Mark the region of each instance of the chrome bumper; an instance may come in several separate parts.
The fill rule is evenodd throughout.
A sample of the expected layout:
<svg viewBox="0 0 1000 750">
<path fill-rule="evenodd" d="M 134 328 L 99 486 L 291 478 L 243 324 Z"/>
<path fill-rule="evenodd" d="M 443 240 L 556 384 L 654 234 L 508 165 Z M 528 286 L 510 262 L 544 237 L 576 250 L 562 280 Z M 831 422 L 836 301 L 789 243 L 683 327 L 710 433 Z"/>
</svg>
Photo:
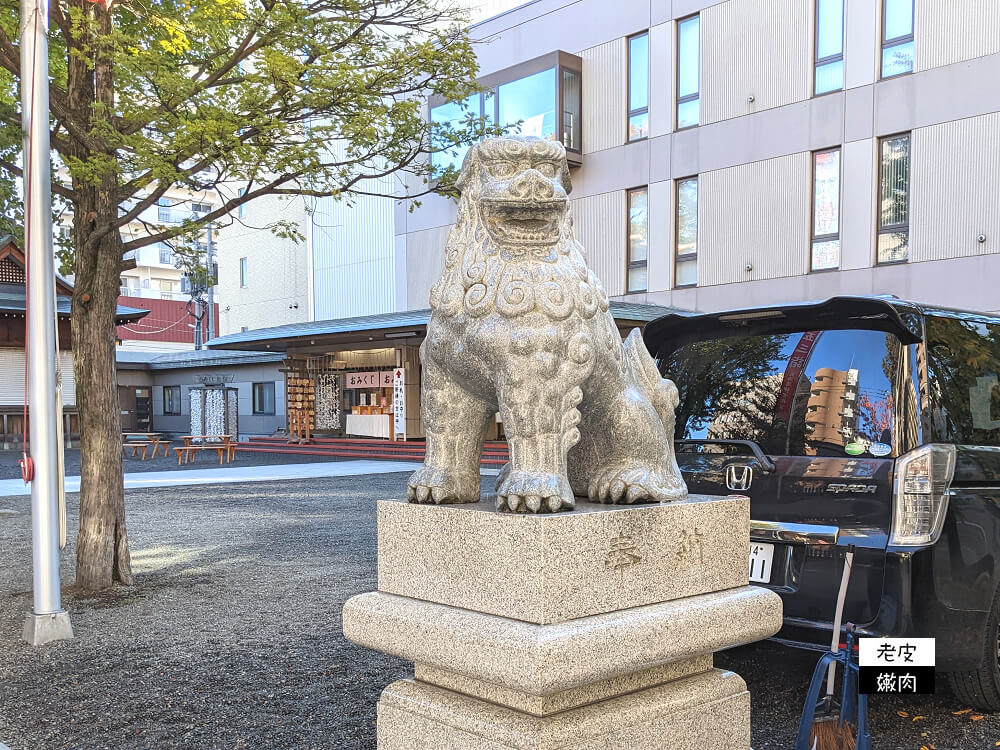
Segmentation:
<svg viewBox="0 0 1000 750">
<path fill-rule="evenodd" d="M 750 539 L 754 541 L 776 543 L 789 543 L 809 545 L 836 545 L 840 531 L 839 527 L 822 525 L 750 520 Z"/>
</svg>

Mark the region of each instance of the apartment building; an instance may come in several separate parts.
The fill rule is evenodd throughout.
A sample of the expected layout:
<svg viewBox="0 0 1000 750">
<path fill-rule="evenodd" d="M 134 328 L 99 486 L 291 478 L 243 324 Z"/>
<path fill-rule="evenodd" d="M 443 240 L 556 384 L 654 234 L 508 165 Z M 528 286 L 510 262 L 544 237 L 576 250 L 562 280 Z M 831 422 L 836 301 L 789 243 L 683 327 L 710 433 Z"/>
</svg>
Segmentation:
<svg viewBox="0 0 1000 750">
<path fill-rule="evenodd" d="M 1000 310 L 1000 291 L 988 280 L 1000 277 L 1000 19 L 1000 3 L 990 0 L 629 0 L 534 0 L 471 27 L 483 82 L 490 91 L 464 104 L 503 123 L 520 122 L 513 130 L 563 140 L 572 162 L 572 206 L 577 234 L 610 294 L 618 300 L 706 310 L 852 294 L 888 293 L 932 303 L 992 311 Z M 395 220 L 396 268 L 406 309 L 425 308 L 455 213 L 453 201 L 430 197 L 413 213 L 397 205 Z M 458 115 L 456 103 L 429 102 L 428 117 L 440 122 Z M 462 157 L 462 153 L 440 156 L 442 165 Z"/>
</svg>

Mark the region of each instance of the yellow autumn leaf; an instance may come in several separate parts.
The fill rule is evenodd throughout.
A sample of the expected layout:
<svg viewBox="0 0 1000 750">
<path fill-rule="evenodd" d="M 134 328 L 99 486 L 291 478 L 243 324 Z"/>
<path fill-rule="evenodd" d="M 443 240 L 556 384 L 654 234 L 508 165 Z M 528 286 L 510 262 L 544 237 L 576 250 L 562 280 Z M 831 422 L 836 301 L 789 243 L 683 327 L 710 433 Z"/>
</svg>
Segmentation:
<svg viewBox="0 0 1000 750">
<path fill-rule="evenodd" d="M 984 715 L 979 714 L 975 714 L 970 717 L 972 721 L 977 721 L 981 720 L 985 718 Z"/>
<path fill-rule="evenodd" d="M 971 707 L 966 709 L 959 710 L 953 712 L 953 715 L 963 715 L 971 712 L 972 711 Z"/>
<path fill-rule="evenodd" d="M 922 719 L 926 719 L 927 717 L 923 715 L 919 715 L 912 717 L 912 721 L 917 721 Z"/>
<path fill-rule="evenodd" d="M 897 711 L 897 714 L 901 717 L 907 717 L 910 715 L 905 711 L 899 710 L 901 711 Z"/>
</svg>

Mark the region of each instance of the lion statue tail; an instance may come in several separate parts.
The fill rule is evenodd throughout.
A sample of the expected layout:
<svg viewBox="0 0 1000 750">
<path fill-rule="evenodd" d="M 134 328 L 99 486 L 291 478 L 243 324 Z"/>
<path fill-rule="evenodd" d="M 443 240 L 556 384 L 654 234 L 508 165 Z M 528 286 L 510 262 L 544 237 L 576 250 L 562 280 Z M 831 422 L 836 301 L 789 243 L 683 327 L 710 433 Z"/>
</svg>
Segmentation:
<svg viewBox="0 0 1000 750">
<path fill-rule="evenodd" d="M 675 421 L 675 410 L 679 402 L 678 388 L 671 380 L 661 377 L 654 361 L 642 340 L 641 331 L 635 327 L 626 338 L 623 344 L 626 365 L 632 372 L 641 391 L 646 394 L 661 420 L 668 440 L 672 449 Z M 670 450 L 671 460 L 675 462 L 672 450 Z"/>
</svg>

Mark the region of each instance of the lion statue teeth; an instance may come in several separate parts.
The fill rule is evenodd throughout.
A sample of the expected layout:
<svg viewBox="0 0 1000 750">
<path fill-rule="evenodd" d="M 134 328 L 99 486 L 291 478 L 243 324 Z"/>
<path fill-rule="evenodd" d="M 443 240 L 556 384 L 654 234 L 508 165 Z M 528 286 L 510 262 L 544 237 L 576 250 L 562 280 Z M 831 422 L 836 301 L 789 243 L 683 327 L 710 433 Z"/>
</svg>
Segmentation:
<svg viewBox="0 0 1000 750">
<path fill-rule="evenodd" d="M 457 220 L 447 242 L 443 274 L 431 291 L 432 312 L 422 347 L 422 407 L 427 443 L 425 462 L 408 480 L 408 500 L 420 503 L 470 503 L 480 501 L 480 459 L 488 423 L 499 410 L 508 438 L 511 458 L 497 479 L 497 508 L 517 512 L 550 512 L 574 509 L 576 495 L 601 503 L 671 502 L 688 493 L 675 460 L 672 440 L 677 388 L 661 377 L 636 328 L 622 343 L 601 283 L 585 263 L 582 246 L 575 240 L 569 208 L 570 177 L 563 145 L 539 138 L 506 136 L 475 144 L 466 155 L 457 185 L 461 195 Z"/>
</svg>

